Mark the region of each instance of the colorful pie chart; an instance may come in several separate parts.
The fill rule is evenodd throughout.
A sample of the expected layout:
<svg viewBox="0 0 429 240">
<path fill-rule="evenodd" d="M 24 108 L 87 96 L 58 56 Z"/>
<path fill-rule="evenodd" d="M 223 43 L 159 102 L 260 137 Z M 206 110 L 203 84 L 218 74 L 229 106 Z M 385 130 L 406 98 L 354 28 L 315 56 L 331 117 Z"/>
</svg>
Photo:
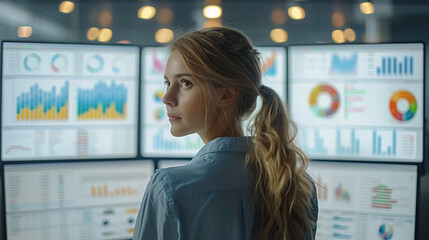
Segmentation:
<svg viewBox="0 0 429 240">
<path fill-rule="evenodd" d="M 333 87 L 324 83 L 313 88 L 310 94 L 309 99 L 309 104 L 312 111 L 319 117 L 327 117 L 333 115 L 339 108 L 340 103 L 338 91 Z M 324 101 L 319 99 L 324 98 Z"/>
<path fill-rule="evenodd" d="M 384 240 L 388 240 L 392 239 L 393 235 L 393 227 L 391 226 L 385 225 L 387 224 L 382 224 L 379 228 L 379 233 L 380 239 Z"/>
<path fill-rule="evenodd" d="M 394 118 L 400 121 L 407 121 L 413 118 L 417 111 L 417 102 L 413 94 L 408 91 L 404 90 L 400 90 L 398 91 L 397 91 L 391 96 L 390 101 L 390 111 L 391 113 Z"/>
</svg>

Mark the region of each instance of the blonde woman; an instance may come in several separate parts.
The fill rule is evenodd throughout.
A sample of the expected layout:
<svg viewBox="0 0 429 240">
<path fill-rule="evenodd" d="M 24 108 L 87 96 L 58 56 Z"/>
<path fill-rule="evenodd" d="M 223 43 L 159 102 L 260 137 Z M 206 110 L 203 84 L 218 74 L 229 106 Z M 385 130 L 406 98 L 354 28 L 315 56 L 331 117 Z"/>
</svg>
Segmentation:
<svg viewBox="0 0 429 240">
<path fill-rule="evenodd" d="M 205 145 L 187 166 L 157 170 L 147 187 L 136 222 L 134 240 L 172 239 L 201 240 L 235 240 L 244 239 L 291 240 L 314 239 L 315 235 L 318 207 L 315 188 L 311 178 L 306 173 L 308 160 L 301 150 L 294 145 L 295 126 L 291 121 L 288 111 L 274 90 L 261 84 L 261 74 L 259 53 L 252 46 L 248 38 L 237 30 L 229 28 L 211 28 L 186 34 L 172 44 L 165 74 L 165 83 L 167 90 L 163 100 L 167 110 L 172 134 L 178 137 L 196 133 L 201 137 Z M 262 106 L 249 127 L 251 137 L 245 137 L 242 128 L 242 119 L 254 111 L 258 95 L 262 100 Z"/>
</svg>

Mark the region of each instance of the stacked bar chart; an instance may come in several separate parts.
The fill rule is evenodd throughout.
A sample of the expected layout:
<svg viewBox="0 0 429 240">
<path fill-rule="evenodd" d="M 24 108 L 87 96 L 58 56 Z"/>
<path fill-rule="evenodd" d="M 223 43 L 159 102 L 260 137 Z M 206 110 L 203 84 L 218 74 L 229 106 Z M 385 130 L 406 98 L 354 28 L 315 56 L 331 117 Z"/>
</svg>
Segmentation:
<svg viewBox="0 0 429 240">
<path fill-rule="evenodd" d="M 61 88 L 58 93 L 54 85 L 49 92 L 39 87 L 37 83 L 30 87 L 30 91 L 28 92 L 21 93 L 17 98 L 16 120 L 20 121 L 37 120 L 67 120 L 69 115 L 69 83 L 67 80 Z"/>
<path fill-rule="evenodd" d="M 373 188 L 372 191 L 374 194 L 373 198 L 372 196 L 371 206 L 372 208 L 391 209 L 393 205 L 397 203 L 397 201 L 392 199 L 391 196 L 392 192 L 392 188 L 390 188 L 386 185 L 382 184 Z"/>
<path fill-rule="evenodd" d="M 414 60 L 413 56 L 404 56 L 401 60 L 399 57 L 393 56 L 386 56 L 381 58 L 381 65 L 376 68 L 377 75 L 413 75 L 414 73 L 413 65 Z"/>
<path fill-rule="evenodd" d="M 125 119 L 127 115 L 127 88 L 123 85 L 112 82 L 109 87 L 106 83 L 99 81 L 92 89 L 88 89 L 78 88 L 78 103 L 77 114 L 79 120 L 110 119 Z"/>
</svg>

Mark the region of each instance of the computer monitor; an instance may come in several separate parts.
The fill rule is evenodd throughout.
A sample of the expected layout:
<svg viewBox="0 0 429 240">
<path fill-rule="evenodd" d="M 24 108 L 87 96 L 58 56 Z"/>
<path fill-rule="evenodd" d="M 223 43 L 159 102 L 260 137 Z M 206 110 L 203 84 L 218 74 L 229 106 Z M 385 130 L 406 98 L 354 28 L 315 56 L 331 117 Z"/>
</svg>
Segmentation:
<svg viewBox="0 0 429 240">
<path fill-rule="evenodd" d="M 137 122 L 140 49 L 136 46 L 69 44 L 13 42 L 2 42 L 2 60 L 1 149 L 1 158 L 4 161 L 80 159 L 97 158 L 131 158 L 137 156 Z"/>
<path fill-rule="evenodd" d="M 404 165 L 369 163 L 341 162 L 312 161 L 308 171 L 316 183 L 319 206 L 319 210 L 316 239 L 320 240 L 341 239 L 354 239 L 358 240 L 375 239 L 415 239 L 416 223 L 418 170 L 416 165 Z"/>
<path fill-rule="evenodd" d="M 152 161 L 144 160 L 128 161 L 42 163 L 10 164 L 4 165 L 5 197 L 7 240 L 30 239 L 38 240 L 49 239 L 131 239 L 134 231 L 135 221 L 145 189 L 154 170 L 154 165 Z"/>
<path fill-rule="evenodd" d="M 143 72 L 142 77 L 142 130 L 142 156 L 149 157 L 155 157 L 188 158 L 193 157 L 204 144 L 198 135 L 194 134 L 183 137 L 175 137 L 170 134 L 170 124 L 166 115 L 165 105 L 161 102 L 165 92 L 164 81 L 164 74 L 168 55 L 166 47 L 144 47 L 142 51 L 142 68 Z M 286 101 L 286 48 L 282 47 L 256 47 L 261 52 L 262 64 L 262 81 L 265 85 L 275 89 L 282 99 Z M 242 125 L 246 128 L 247 121 Z"/>
<path fill-rule="evenodd" d="M 289 65 L 288 94 L 292 117 L 300 128 L 299 144 L 309 155 L 313 159 L 351 160 L 393 162 L 423 162 L 424 96 L 424 45 L 419 43 L 409 44 L 368 44 L 293 46 L 289 48 Z"/>
</svg>

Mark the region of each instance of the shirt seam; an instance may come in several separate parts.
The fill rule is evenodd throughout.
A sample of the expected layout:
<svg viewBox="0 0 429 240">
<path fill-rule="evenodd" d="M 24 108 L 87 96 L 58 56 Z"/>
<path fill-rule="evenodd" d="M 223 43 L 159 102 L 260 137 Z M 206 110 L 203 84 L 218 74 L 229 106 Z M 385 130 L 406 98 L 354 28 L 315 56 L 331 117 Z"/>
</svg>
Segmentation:
<svg viewBox="0 0 429 240">
<path fill-rule="evenodd" d="M 206 155 L 212 153 L 225 153 L 236 154 L 240 154 L 247 153 L 247 151 L 221 151 L 211 150 L 206 152 L 205 152 L 200 155 L 201 156 L 196 156 L 196 158 L 201 158 Z"/>
<path fill-rule="evenodd" d="M 163 189 L 164 189 L 167 196 L 167 199 L 168 205 L 171 211 L 174 218 L 177 218 L 176 212 L 174 206 L 174 201 L 172 192 L 167 180 L 165 179 L 165 175 L 160 173 L 160 181 L 162 181 Z M 169 231 L 170 235 L 174 236 L 175 235 L 173 231 Z M 173 225 L 170 220 L 170 224 L 173 229 Z M 170 219 L 171 221 L 171 218 Z"/>
<path fill-rule="evenodd" d="M 225 192 L 252 192 L 255 190 L 253 189 L 239 189 L 235 190 L 227 190 L 211 191 L 203 192 L 192 194 L 184 195 L 180 195 L 177 197 L 182 198 L 191 197 L 206 194 L 218 193 Z"/>
</svg>

